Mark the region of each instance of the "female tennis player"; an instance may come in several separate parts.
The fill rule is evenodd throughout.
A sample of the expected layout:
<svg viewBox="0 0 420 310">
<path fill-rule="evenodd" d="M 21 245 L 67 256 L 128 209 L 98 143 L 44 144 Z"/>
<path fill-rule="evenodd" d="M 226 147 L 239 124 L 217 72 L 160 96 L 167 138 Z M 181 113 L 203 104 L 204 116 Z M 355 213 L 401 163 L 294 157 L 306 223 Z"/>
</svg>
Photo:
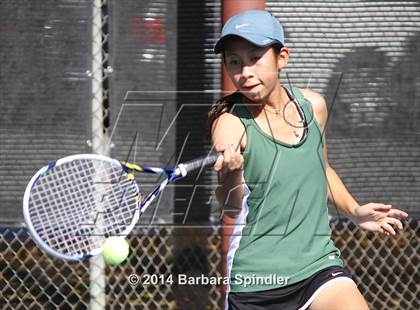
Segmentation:
<svg viewBox="0 0 420 310">
<path fill-rule="evenodd" d="M 224 222 L 230 224 L 229 236 L 222 241 L 226 246 L 226 273 L 230 280 L 227 290 L 226 308 L 243 310 L 264 309 L 369 309 L 367 304 L 341 259 L 340 252 L 331 240 L 331 231 L 328 220 L 327 199 L 335 205 L 337 209 L 362 229 L 394 236 L 396 229 L 402 229 L 402 222 L 395 217 L 406 217 L 407 213 L 382 203 L 358 204 L 328 162 L 325 132 L 327 113 L 326 103 L 321 95 L 308 89 L 301 89 L 282 83 L 279 78 L 279 72 L 288 64 L 289 50 L 284 44 L 284 33 L 281 24 L 268 11 L 250 10 L 233 17 L 226 22 L 215 48 L 215 53 L 221 53 L 227 71 L 236 88 L 236 92 L 219 100 L 209 111 L 212 139 L 216 150 L 222 153 L 213 167 L 218 173 L 220 186 L 216 192 L 218 200 L 224 207 Z"/>
</svg>

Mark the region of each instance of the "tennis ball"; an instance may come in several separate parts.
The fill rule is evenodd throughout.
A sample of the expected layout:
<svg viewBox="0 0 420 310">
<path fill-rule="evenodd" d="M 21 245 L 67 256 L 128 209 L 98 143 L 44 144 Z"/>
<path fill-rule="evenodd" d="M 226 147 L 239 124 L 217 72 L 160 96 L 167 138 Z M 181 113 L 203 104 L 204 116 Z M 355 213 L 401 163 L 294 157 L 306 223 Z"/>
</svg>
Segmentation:
<svg viewBox="0 0 420 310">
<path fill-rule="evenodd" d="M 129 246 L 127 242 L 124 237 L 117 236 L 113 236 L 106 239 L 103 245 L 102 251 L 102 255 L 106 263 L 114 265 L 117 265 L 123 262 L 127 257 L 129 253 Z"/>
</svg>

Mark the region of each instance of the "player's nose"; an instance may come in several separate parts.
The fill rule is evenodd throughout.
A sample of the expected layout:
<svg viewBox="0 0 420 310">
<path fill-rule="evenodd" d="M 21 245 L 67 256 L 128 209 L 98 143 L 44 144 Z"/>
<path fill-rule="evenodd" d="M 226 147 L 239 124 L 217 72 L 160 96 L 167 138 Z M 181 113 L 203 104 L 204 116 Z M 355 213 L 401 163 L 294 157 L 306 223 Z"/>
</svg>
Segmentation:
<svg viewBox="0 0 420 310">
<path fill-rule="evenodd" d="M 253 77 L 253 75 L 252 66 L 248 65 L 243 65 L 242 68 L 242 72 L 241 72 L 243 77 L 248 78 Z"/>
</svg>

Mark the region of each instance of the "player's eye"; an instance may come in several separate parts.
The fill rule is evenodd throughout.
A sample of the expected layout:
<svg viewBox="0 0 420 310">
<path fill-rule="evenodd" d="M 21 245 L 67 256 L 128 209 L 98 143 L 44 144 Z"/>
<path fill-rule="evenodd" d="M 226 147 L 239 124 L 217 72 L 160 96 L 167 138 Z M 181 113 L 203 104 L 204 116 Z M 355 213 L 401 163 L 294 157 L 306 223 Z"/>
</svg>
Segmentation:
<svg viewBox="0 0 420 310">
<path fill-rule="evenodd" d="M 229 58 L 228 63 L 230 66 L 235 66 L 239 65 L 239 60 L 235 59 L 230 59 Z"/>
</svg>

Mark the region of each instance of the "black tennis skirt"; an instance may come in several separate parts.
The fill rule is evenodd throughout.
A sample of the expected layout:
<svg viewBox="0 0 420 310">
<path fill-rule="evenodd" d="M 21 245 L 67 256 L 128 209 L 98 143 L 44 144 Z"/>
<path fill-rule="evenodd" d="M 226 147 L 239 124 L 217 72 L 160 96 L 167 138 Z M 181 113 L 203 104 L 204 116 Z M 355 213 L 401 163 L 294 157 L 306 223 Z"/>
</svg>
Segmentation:
<svg viewBox="0 0 420 310">
<path fill-rule="evenodd" d="M 241 292 L 237 293 L 229 292 L 227 301 L 229 310 L 288 310 L 307 309 L 313 300 L 318 294 L 320 291 L 321 286 L 330 281 L 341 278 L 353 281 L 350 271 L 346 268 L 338 266 L 332 266 L 324 269 L 316 273 L 307 279 L 288 286 L 270 290 L 254 292 Z"/>
</svg>

